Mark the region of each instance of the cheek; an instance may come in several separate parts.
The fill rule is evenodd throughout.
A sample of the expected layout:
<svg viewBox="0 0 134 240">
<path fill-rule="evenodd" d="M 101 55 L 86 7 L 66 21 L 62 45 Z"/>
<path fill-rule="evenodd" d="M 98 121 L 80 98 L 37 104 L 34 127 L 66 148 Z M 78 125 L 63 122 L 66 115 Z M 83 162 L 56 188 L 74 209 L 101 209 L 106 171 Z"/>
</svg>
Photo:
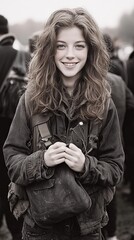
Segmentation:
<svg viewBox="0 0 134 240">
<path fill-rule="evenodd" d="M 77 58 L 78 58 L 83 61 L 86 61 L 87 59 L 88 52 L 85 50 L 85 51 L 77 53 Z"/>
<path fill-rule="evenodd" d="M 88 51 L 85 51 L 83 54 L 83 60 L 84 58 L 86 62 L 87 59 L 88 53 Z"/>
<path fill-rule="evenodd" d="M 56 51 L 55 57 L 55 61 L 59 61 L 61 58 L 62 60 L 62 58 L 64 55 L 63 51 L 58 51 L 57 53 Z"/>
<path fill-rule="evenodd" d="M 61 57 L 62 59 L 61 55 L 57 54 L 55 56 L 55 64 L 58 69 L 60 69 L 61 65 Z"/>
</svg>

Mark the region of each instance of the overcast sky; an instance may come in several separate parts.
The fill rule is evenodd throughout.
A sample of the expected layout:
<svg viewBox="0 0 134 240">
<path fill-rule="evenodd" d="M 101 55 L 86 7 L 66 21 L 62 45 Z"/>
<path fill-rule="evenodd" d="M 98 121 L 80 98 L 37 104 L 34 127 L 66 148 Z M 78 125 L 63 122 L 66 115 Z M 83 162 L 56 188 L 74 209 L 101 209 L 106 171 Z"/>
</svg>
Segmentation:
<svg viewBox="0 0 134 240">
<path fill-rule="evenodd" d="M 10 23 L 11 24 L 23 22 L 28 19 L 32 19 L 38 21 L 42 21 L 44 22 L 53 11 L 60 8 L 65 7 L 83 7 L 87 9 L 92 15 L 100 27 L 114 27 L 118 26 L 118 23 L 123 13 L 131 13 L 134 8 L 134 0 L 0 0 L 0 13 L 1 15 L 5 15 L 8 19 Z"/>
</svg>

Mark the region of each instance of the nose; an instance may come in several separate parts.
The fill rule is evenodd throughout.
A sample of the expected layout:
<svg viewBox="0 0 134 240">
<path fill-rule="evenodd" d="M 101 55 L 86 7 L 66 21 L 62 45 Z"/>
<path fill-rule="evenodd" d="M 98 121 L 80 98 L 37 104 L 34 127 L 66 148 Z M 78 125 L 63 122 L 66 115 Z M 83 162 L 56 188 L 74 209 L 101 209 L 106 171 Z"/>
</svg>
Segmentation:
<svg viewBox="0 0 134 240">
<path fill-rule="evenodd" d="M 74 50 L 73 47 L 68 47 L 67 50 L 66 54 L 66 58 L 69 58 L 67 59 L 72 60 L 75 56 Z"/>
</svg>

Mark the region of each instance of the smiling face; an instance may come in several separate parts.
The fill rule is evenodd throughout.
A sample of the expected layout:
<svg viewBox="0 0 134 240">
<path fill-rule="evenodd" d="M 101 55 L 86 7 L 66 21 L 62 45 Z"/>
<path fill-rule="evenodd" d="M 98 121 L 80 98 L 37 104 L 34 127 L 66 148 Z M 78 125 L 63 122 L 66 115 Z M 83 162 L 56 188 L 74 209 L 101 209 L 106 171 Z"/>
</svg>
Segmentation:
<svg viewBox="0 0 134 240">
<path fill-rule="evenodd" d="M 61 77 L 63 81 L 64 86 L 67 87 L 67 88 L 69 92 L 73 91 L 74 85 L 75 83 L 78 79 L 81 73 L 81 71 L 85 64 L 87 59 L 88 49 L 88 47 L 86 43 L 81 30 L 77 27 L 74 27 L 70 28 L 65 28 L 59 31 L 58 35 L 57 36 L 57 43 L 55 57 L 55 63 L 61 74 Z"/>
</svg>

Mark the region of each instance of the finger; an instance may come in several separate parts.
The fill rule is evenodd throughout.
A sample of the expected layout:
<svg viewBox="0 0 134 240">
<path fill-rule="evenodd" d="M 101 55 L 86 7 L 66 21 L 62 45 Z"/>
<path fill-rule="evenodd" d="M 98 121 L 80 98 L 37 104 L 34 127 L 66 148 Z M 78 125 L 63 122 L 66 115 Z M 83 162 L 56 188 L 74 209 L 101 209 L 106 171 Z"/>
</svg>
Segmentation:
<svg viewBox="0 0 134 240">
<path fill-rule="evenodd" d="M 70 162 L 74 162 L 75 163 L 76 161 L 76 157 L 69 154 L 65 153 L 64 157 L 66 157 L 64 158 L 70 161 Z"/>
<path fill-rule="evenodd" d="M 55 165 L 58 165 L 64 162 L 65 162 L 65 158 L 60 158 L 62 159 L 59 159 L 55 161 Z"/>
<path fill-rule="evenodd" d="M 66 147 L 65 152 L 70 155 L 75 157 L 75 156 L 79 157 L 81 153 L 81 150 L 77 147 L 74 145 L 73 148 L 67 148 Z"/>
<path fill-rule="evenodd" d="M 71 143 L 69 145 L 69 149 L 71 149 L 75 151 L 80 150 L 75 144 Z"/>
<path fill-rule="evenodd" d="M 53 156 L 53 159 L 56 160 L 63 158 L 65 158 L 65 152 L 64 152 L 57 154 Z"/>
<path fill-rule="evenodd" d="M 60 153 L 61 152 L 65 152 L 66 146 L 67 145 L 63 144 L 58 147 L 58 143 L 57 146 L 53 145 L 50 146 L 48 150 L 49 150 L 49 152 L 56 154 Z"/>
<path fill-rule="evenodd" d="M 72 169 L 74 165 L 73 162 L 68 159 L 65 159 L 64 162 Z"/>
<path fill-rule="evenodd" d="M 80 156 L 82 152 L 80 148 L 79 148 L 75 145 L 72 143 L 70 143 L 69 148 L 71 151 L 72 149 L 72 153 L 73 155 L 73 151 L 78 157 Z M 69 153 L 69 152 L 68 151 L 68 153 Z M 70 153 L 71 153 L 71 152 L 70 151 Z"/>
<path fill-rule="evenodd" d="M 73 155 L 74 154 L 74 150 L 73 150 L 68 147 L 66 147 L 65 152 L 70 155 Z"/>
<path fill-rule="evenodd" d="M 54 154 L 64 153 L 66 149 L 66 146 L 62 146 L 60 147 L 55 149 L 55 148 L 52 150 Z"/>
<path fill-rule="evenodd" d="M 65 148 L 66 144 L 63 142 L 57 142 L 53 144 L 48 148 L 52 148 L 54 149 L 64 146 Z"/>
</svg>

